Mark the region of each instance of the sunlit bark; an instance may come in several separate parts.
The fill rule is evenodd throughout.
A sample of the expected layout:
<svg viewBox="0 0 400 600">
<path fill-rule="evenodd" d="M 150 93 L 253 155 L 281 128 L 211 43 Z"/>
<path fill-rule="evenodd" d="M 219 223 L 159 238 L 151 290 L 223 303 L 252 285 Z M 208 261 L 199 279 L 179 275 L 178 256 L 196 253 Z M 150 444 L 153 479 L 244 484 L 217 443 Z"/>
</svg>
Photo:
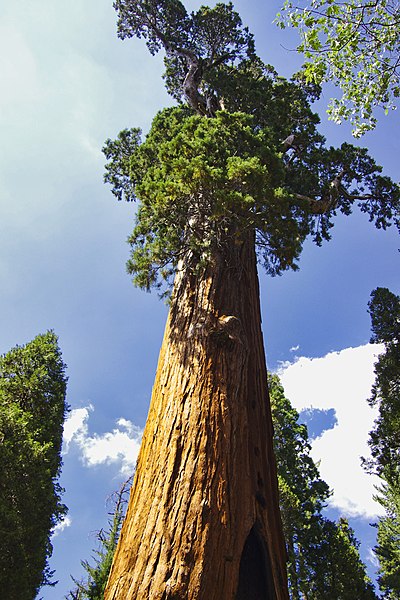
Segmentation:
<svg viewBox="0 0 400 600">
<path fill-rule="evenodd" d="M 207 271 L 201 277 L 184 268 L 177 273 L 173 298 L 160 355 L 150 408 L 128 509 L 105 596 L 106 600 L 260 600 L 288 598 L 285 566 L 286 558 L 279 510 L 276 471 L 272 443 L 273 433 L 267 387 L 265 359 L 262 339 L 258 281 L 253 241 L 232 240 L 227 251 L 216 253 Z"/>
</svg>

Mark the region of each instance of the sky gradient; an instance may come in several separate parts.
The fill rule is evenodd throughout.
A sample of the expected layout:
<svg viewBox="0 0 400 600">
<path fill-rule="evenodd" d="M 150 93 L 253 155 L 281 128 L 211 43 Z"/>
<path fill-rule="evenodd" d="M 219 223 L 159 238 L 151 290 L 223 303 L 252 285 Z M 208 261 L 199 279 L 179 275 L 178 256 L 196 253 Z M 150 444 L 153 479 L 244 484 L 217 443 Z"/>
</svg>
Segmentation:
<svg viewBox="0 0 400 600">
<path fill-rule="evenodd" d="M 135 205 L 116 202 L 102 181 L 104 165 L 103 143 L 124 128 L 138 126 L 146 132 L 157 110 L 172 103 L 162 86 L 162 56 L 151 57 L 141 40 L 117 40 L 115 13 L 110 0 L 74 0 L 73 4 L 54 0 L 20 0 L 0 6 L 0 145 L 0 354 L 48 329 L 55 329 L 69 371 L 68 400 L 71 410 L 65 431 L 63 481 L 69 514 L 64 527 L 56 531 L 52 563 L 60 583 L 39 593 L 46 600 L 60 600 L 73 586 L 70 576 L 81 577 L 80 559 L 89 559 L 96 542 L 94 532 L 107 524 L 107 498 L 134 467 L 146 416 L 168 308 L 154 294 L 147 294 L 134 288 L 124 270 L 129 251 L 126 239 L 132 229 Z M 361 472 L 360 461 L 375 414 L 366 403 L 373 377 L 373 355 L 379 348 L 369 346 L 370 326 L 367 305 L 371 290 L 380 285 L 400 294 L 398 236 L 395 231 L 377 231 L 363 214 L 356 213 L 349 218 L 338 217 L 332 241 L 320 248 L 306 242 L 298 271 L 272 279 L 260 272 L 263 327 L 268 367 L 280 373 L 288 397 L 300 412 L 310 407 L 330 412 L 331 421 L 313 443 L 313 456 L 320 461 L 321 475 L 334 490 L 330 508 L 331 516 L 348 515 L 362 542 L 363 559 L 369 556 L 375 533 L 369 524 L 376 513 L 376 503 L 372 503 L 373 479 Z M 295 51 L 296 35 L 281 31 L 271 23 L 281 4 L 259 0 L 240 0 L 234 4 L 255 35 L 258 55 L 275 66 L 281 75 L 289 77 L 302 63 Z M 397 111 L 380 118 L 378 129 L 355 143 L 367 146 L 386 174 L 398 179 L 399 115 Z M 326 89 L 318 107 L 322 131 L 331 145 L 352 140 L 349 126 L 337 126 L 327 121 L 323 111 L 330 94 Z M 197 8 L 201 2 L 186 2 L 188 9 Z"/>
</svg>

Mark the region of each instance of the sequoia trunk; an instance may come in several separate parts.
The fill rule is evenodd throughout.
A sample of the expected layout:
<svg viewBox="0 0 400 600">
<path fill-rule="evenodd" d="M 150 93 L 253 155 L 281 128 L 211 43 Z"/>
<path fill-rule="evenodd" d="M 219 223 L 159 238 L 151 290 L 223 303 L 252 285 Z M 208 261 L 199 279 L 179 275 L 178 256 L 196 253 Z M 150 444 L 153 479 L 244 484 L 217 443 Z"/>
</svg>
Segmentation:
<svg viewBox="0 0 400 600">
<path fill-rule="evenodd" d="M 107 600 L 287 600 L 286 557 L 279 510 L 277 480 L 273 447 L 273 430 L 267 388 L 266 368 L 261 329 L 258 280 L 253 240 L 230 242 L 228 250 L 215 254 L 213 262 L 202 276 L 195 275 L 192 270 L 181 268 L 176 277 L 173 299 L 165 331 L 151 403 L 128 509 L 105 594 Z"/>
</svg>

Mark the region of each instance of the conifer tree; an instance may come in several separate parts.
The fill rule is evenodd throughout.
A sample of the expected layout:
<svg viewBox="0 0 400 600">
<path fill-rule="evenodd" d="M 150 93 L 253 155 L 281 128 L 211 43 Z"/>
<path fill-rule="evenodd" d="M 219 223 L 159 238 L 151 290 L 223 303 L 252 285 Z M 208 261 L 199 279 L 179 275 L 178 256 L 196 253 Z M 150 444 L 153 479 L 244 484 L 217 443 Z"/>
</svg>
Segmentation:
<svg viewBox="0 0 400 600">
<path fill-rule="evenodd" d="M 340 148 L 326 148 L 309 104 L 319 90 L 295 81 L 286 81 L 256 56 L 253 37 L 229 2 L 189 13 L 179 0 L 117 0 L 118 35 L 122 38 L 143 37 L 151 53 L 165 52 L 165 85 L 178 105 L 158 113 L 144 142 L 138 129 L 125 129 L 115 141 L 107 140 L 104 150 L 108 162 L 105 177 L 117 199 L 139 200 L 135 227 L 130 238 L 132 253 L 127 267 L 137 285 L 147 289 L 174 278 L 170 311 L 159 361 L 153 395 L 129 505 L 105 595 L 105 599 L 208 599 L 287 598 L 285 551 L 280 518 L 272 428 L 260 318 L 257 258 L 271 275 L 296 268 L 304 239 L 309 235 L 319 244 L 328 239 L 336 212 L 349 214 L 356 203 L 380 229 L 394 223 L 399 226 L 399 189 L 364 150 L 344 143 Z"/>
<path fill-rule="evenodd" d="M 0 585 L 1 595 L 8 600 L 33 600 L 41 586 L 51 584 L 53 572 L 49 570 L 48 560 L 52 553 L 50 537 L 53 529 L 65 514 L 66 508 L 61 502 L 62 489 L 58 483 L 61 467 L 61 450 L 63 426 L 66 410 L 66 385 L 65 368 L 55 334 L 51 331 L 37 337 L 24 346 L 17 346 L 0 358 L 0 568 Z"/>
<path fill-rule="evenodd" d="M 318 469 L 310 454 L 311 447 L 308 440 L 307 426 L 299 423 L 299 415 L 285 396 L 284 391 L 277 375 L 269 375 L 269 385 L 274 431 L 274 446 L 277 463 L 281 513 L 288 555 L 289 596 L 293 600 L 307 599 L 312 600 L 374 600 L 376 596 L 372 585 L 358 551 L 359 544 L 346 519 L 342 518 L 337 523 L 325 517 L 322 512 L 331 493 L 328 486 L 320 477 Z"/>
<path fill-rule="evenodd" d="M 400 467 L 391 469 L 386 475 L 384 471 L 381 476 L 383 481 L 381 486 L 378 489 L 378 494 L 375 498 L 382 506 L 386 513 L 379 520 L 377 524 L 377 544 L 374 551 L 379 561 L 378 583 L 384 598 L 391 600 L 395 600 L 400 597 Z"/>
<path fill-rule="evenodd" d="M 385 598 L 394 599 L 400 597 L 400 428 L 400 297 L 392 293 L 386 288 L 377 288 L 372 292 L 369 307 L 372 325 L 372 342 L 384 344 L 384 351 L 379 357 L 375 366 L 375 379 L 370 404 L 378 407 L 378 416 L 371 432 L 369 442 L 371 449 L 372 459 L 365 461 L 366 468 L 378 474 L 383 480 L 375 499 L 381 504 L 386 514 L 378 520 L 377 545 L 374 549 L 380 564 L 378 581 Z"/>
</svg>

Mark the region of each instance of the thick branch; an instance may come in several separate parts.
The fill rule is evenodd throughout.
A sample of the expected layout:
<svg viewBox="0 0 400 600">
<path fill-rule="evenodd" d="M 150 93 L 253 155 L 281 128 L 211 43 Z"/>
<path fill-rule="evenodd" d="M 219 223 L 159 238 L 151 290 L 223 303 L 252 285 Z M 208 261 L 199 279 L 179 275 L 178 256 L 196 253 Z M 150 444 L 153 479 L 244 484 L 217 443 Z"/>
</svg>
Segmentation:
<svg viewBox="0 0 400 600">
<path fill-rule="evenodd" d="M 320 215 L 329 213 L 332 210 L 337 207 L 338 201 L 332 204 L 332 199 L 330 193 L 320 199 L 319 200 L 305 195 L 299 194 L 295 194 L 295 198 L 299 200 L 307 202 L 309 205 L 313 214 Z M 357 200 L 364 201 L 371 200 L 375 198 L 375 196 L 371 194 L 362 195 L 354 194 L 349 194 L 342 185 L 340 187 L 340 192 L 348 199 L 352 201 Z"/>
</svg>

